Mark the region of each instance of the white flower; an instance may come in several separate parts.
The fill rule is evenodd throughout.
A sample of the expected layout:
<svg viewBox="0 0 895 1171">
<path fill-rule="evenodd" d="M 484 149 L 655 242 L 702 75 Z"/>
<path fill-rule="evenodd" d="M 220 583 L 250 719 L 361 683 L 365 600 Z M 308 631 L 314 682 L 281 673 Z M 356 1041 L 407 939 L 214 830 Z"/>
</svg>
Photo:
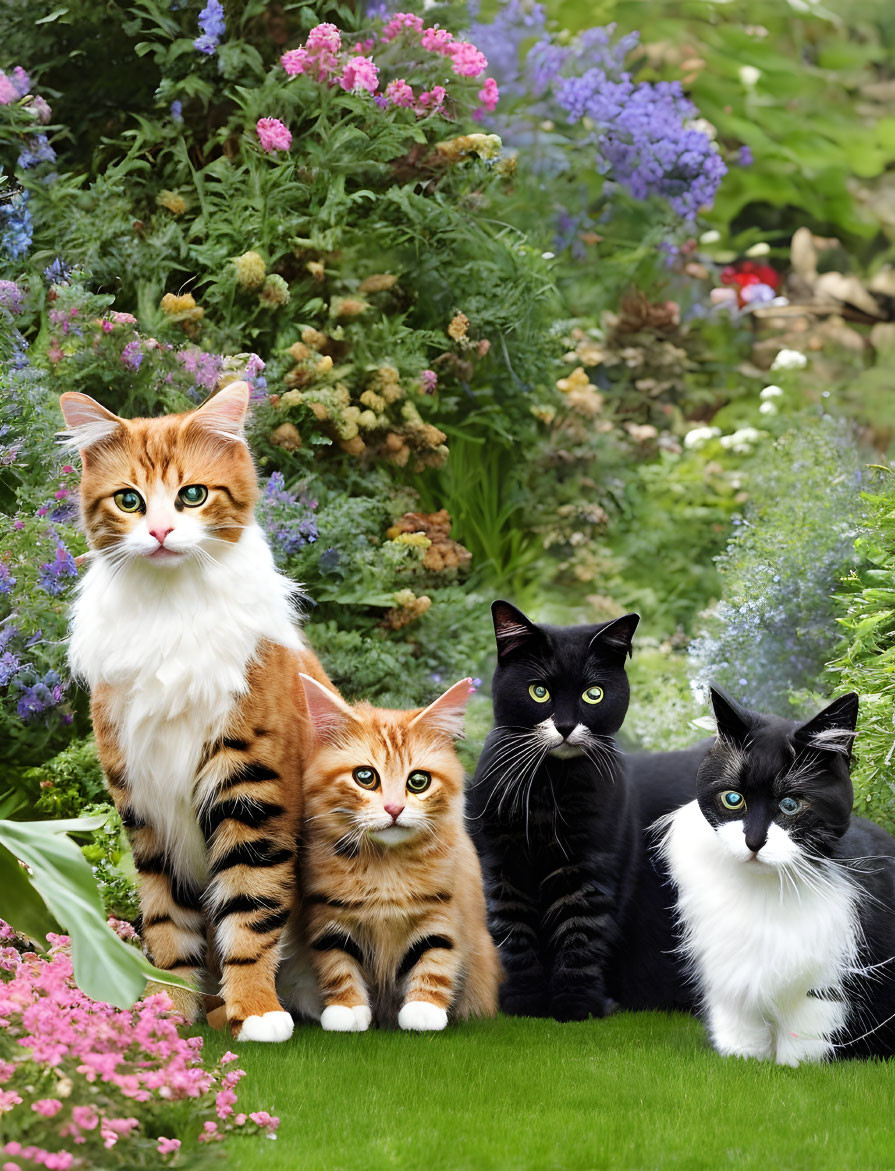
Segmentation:
<svg viewBox="0 0 895 1171">
<path fill-rule="evenodd" d="M 771 366 L 771 370 L 779 370 L 802 369 L 807 365 L 807 358 L 801 351 L 785 348 L 778 352 Z"/>
<path fill-rule="evenodd" d="M 541 253 L 541 258 L 546 260 L 550 260 L 555 258 L 555 253 L 551 251 L 545 251 Z"/>
<path fill-rule="evenodd" d="M 720 429 L 716 427 L 702 426 L 691 429 L 684 437 L 683 442 L 684 447 L 690 450 L 696 450 L 705 445 L 708 441 L 721 435 Z"/>
<path fill-rule="evenodd" d="M 722 436 L 720 440 L 722 447 L 733 452 L 746 454 L 750 452 L 754 443 L 765 437 L 766 433 L 751 427 L 744 427 L 729 435 Z"/>
<path fill-rule="evenodd" d="M 772 384 L 762 389 L 760 393 L 760 398 L 763 400 L 769 400 L 784 395 L 783 389 L 776 385 Z"/>
<path fill-rule="evenodd" d="M 761 70 L 756 67 L 749 65 L 740 66 L 739 73 L 739 77 L 742 84 L 748 89 L 753 89 L 761 76 Z"/>
<path fill-rule="evenodd" d="M 717 137 L 717 128 L 705 118 L 700 117 L 688 121 L 685 125 L 686 129 L 703 133 L 710 141 L 714 141 Z"/>
<path fill-rule="evenodd" d="M 760 404 L 759 410 L 761 414 L 768 415 L 775 415 L 778 413 L 778 409 L 776 405 L 773 401 L 766 401 Z"/>
<path fill-rule="evenodd" d="M 768 255 L 770 252 L 770 246 L 767 242 L 758 242 L 746 250 L 745 255 L 748 257 L 753 258 Z"/>
<path fill-rule="evenodd" d="M 699 237 L 699 242 L 704 245 L 709 245 L 714 244 L 720 241 L 721 235 L 719 231 L 713 229 L 705 232 Z"/>
</svg>

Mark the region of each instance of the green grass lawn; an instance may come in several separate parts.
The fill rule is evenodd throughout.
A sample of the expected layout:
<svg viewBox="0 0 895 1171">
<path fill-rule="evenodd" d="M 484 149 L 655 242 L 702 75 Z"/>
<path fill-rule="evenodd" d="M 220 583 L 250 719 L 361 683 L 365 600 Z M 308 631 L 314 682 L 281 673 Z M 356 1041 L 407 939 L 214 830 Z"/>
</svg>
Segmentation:
<svg viewBox="0 0 895 1171">
<path fill-rule="evenodd" d="M 248 1076 L 241 1082 L 239 1110 L 268 1109 L 282 1118 L 278 1141 L 235 1144 L 227 1162 L 235 1168 L 293 1171 L 394 1168 L 457 1169 L 549 1168 L 566 1169 L 742 1168 L 876 1171 L 895 1168 L 895 1065 L 856 1063 L 794 1069 L 719 1057 L 707 1048 L 701 1026 L 689 1017 L 628 1013 L 610 1019 L 573 1024 L 504 1018 L 427 1035 L 370 1032 L 362 1035 L 325 1034 L 318 1028 L 301 1028 L 287 1046 L 235 1045 Z M 208 1055 L 219 1055 L 227 1046 L 224 1036 L 205 1032 Z"/>
</svg>

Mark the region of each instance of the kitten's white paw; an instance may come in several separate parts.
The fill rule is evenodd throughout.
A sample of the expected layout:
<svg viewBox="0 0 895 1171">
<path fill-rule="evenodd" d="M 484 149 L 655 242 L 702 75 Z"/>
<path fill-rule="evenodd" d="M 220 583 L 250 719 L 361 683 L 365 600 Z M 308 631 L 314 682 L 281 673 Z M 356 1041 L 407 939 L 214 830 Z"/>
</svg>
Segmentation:
<svg viewBox="0 0 895 1171">
<path fill-rule="evenodd" d="M 355 1019 L 357 1031 L 367 1031 L 370 1026 L 372 1018 L 372 1011 L 368 1006 L 362 1005 L 357 1006 L 353 1006 L 352 1009 Z"/>
<path fill-rule="evenodd" d="M 421 1031 L 439 1031 L 444 1029 L 448 1022 L 448 1016 L 446 1011 L 428 1002 L 420 1001 L 407 1001 L 399 1011 L 398 1020 L 399 1027 L 404 1030 Z"/>
<path fill-rule="evenodd" d="M 363 1031 L 368 1027 L 369 1019 L 366 1024 L 361 1024 L 361 1017 L 357 1015 L 365 1010 L 361 1007 L 354 1008 L 344 1005 L 329 1005 L 323 1011 L 320 1018 L 321 1027 L 327 1031 L 346 1032 Z"/>
<path fill-rule="evenodd" d="M 252 1015 L 246 1018 L 235 1040 L 239 1041 L 283 1042 L 289 1039 L 293 1034 L 294 1023 L 290 1013 L 283 1011 L 272 1011 L 259 1015 Z"/>
</svg>

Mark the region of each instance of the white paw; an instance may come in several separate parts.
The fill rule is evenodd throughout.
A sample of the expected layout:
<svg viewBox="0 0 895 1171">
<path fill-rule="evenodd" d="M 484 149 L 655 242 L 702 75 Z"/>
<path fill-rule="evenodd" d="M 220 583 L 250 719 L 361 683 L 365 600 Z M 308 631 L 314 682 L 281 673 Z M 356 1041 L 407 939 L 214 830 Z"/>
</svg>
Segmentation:
<svg viewBox="0 0 895 1171">
<path fill-rule="evenodd" d="M 327 1031 L 347 1032 L 366 1031 L 369 1026 L 371 1018 L 371 1010 L 365 1006 L 359 1006 L 351 1007 L 339 1004 L 327 1006 L 323 1011 L 320 1018 L 321 1027 Z"/>
<path fill-rule="evenodd" d="M 283 1011 L 271 1011 L 260 1015 L 252 1015 L 246 1018 L 236 1039 L 238 1041 L 280 1042 L 288 1040 L 293 1034 L 294 1023 L 290 1013 Z"/>
<path fill-rule="evenodd" d="M 362 1032 L 368 1030 L 370 1026 L 372 1018 L 372 1010 L 366 1005 L 352 1006 L 352 1011 L 354 1015 L 356 1024 L 356 1031 Z"/>
<path fill-rule="evenodd" d="M 448 1022 L 448 1016 L 446 1011 L 428 1002 L 420 1001 L 407 1001 L 399 1011 L 398 1020 L 399 1027 L 404 1030 L 421 1031 L 439 1031 L 444 1029 Z"/>
</svg>

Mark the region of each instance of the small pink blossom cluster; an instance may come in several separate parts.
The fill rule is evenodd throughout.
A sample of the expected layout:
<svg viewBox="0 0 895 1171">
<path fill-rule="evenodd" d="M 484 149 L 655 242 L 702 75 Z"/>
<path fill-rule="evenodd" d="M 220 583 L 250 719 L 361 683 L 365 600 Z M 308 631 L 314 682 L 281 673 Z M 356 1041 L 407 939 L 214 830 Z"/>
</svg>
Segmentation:
<svg viewBox="0 0 895 1171">
<path fill-rule="evenodd" d="M 290 77 L 302 74 L 322 83 L 341 86 L 345 91 L 370 93 L 379 106 L 412 109 L 420 117 L 441 111 L 448 95 L 444 85 L 436 85 L 417 94 L 403 76 L 392 79 L 381 89 L 381 68 L 371 56 L 377 38 L 370 38 L 354 46 L 353 53 L 343 52 L 341 33 L 333 24 L 323 23 L 311 30 L 304 45 L 283 54 L 281 64 Z M 409 49 L 420 47 L 425 51 L 448 59 L 455 74 L 460 77 L 477 78 L 488 68 L 486 56 L 470 42 L 456 40 L 450 32 L 436 25 L 426 29 L 420 16 L 410 13 L 398 13 L 385 24 L 378 40 L 383 46 L 402 38 Z M 478 95 L 484 109 L 492 112 L 500 95 L 494 78 L 487 78 Z"/>
<path fill-rule="evenodd" d="M 280 1120 L 264 1111 L 236 1114 L 236 1087 L 245 1072 L 234 1066 L 238 1056 L 228 1051 L 213 1068 L 202 1062 L 202 1037 L 181 1037 L 177 1027 L 184 1024 L 164 994 L 151 995 L 127 1011 L 89 999 L 74 985 L 68 937 L 51 934 L 46 957 L 13 945 L 0 948 L 0 1033 L 0 1107 L 5 1144 L 0 1144 L 0 1170 L 26 1171 L 26 1164 L 61 1171 L 76 1166 L 108 1168 L 150 1164 L 154 1156 L 174 1156 L 182 1144 L 196 1151 L 199 1143 L 219 1142 L 236 1133 L 274 1137 Z M 0 940 L 16 942 L 10 928 L 0 920 Z M 167 1137 L 168 1124 L 176 1126 L 182 1138 Z M 186 1119 L 181 1105 L 172 1110 L 172 1103 L 190 1103 Z"/>
<path fill-rule="evenodd" d="M 262 149 L 267 152 L 280 151 L 288 151 L 291 145 L 292 139 L 291 132 L 281 120 L 271 117 L 259 119 L 256 124 L 256 130 Z"/>
<path fill-rule="evenodd" d="M 22 67 L 16 66 L 9 76 L 0 69 L 0 104 L 7 105 L 26 95 L 29 91 L 31 84 L 29 76 Z"/>
</svg>

